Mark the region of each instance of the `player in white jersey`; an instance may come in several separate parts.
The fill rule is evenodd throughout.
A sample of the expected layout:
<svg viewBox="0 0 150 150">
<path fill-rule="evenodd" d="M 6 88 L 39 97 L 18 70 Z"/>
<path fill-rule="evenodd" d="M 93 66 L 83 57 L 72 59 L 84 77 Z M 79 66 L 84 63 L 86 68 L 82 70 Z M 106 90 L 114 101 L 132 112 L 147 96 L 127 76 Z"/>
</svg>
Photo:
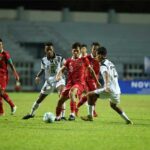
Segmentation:
<svg viewBox="0 0 150 150">
<path fill-rule="evenodd" d="M 46 56 L 42 58 L 41 64 L 41 68 L 35 79 L 35 81 L 38 85 L 40 81 L 40 77 L 44 72 L 45 76 L 45 82 L 41 90 L 40 94 L 38 98 L 34 103 L 31 109 L 31 110 L 30 114 L 25 115 L 23 118 L 24 119 L 29 119 L 34 117 L 35 115 L 35 111 L 39 106 L 40 104 L 48 95 L 49 94 L 53 92 L 55 88 L 58 90 L 59 96 L 65 85 L 65 80 L 66 79 L 62 78 L 58 81 L 55 80 L 55 76 L 59 70 L 65 62 L 65 60 L 62 56 L 55 54 L 54 48 L 52 43 L 47 43 L 45 46 L 45 50 Z M 65 103 L 64 105 L 64 109 L 62 111 L 62 120 L 65 120 Z"/>
<path fill-rule="evenodd" d="M 111 108 L 117 112 L 126 122 L 128 124 L 133 124 L 132 122 L 127 116 L 123 110 L 119 107 L 118 108 L 118 104 L 120 101 L 120 95 L 121 93 L 120 88 L 118 82 L 118 74 L 115 68 L 115 65 L 110 61 L 106 58 L 107 52 L 106 48 L 102 47 L 101 47 L 97 49 L 97 58 L 100 63 L 101 63 L 100 70 L 102 76 L 104 81 L 104 85 L 103 87 L 90 92 L 87 94 L 89 107 L 89 112 L 88 116 L 82 117 L 81 118 L 82 120 L 89 121 L 93 121 L 93 108 L 96 101 L 98 97 L 102 99 L 106 99 L 109 98 L 110 100 L 110 104 Z"/>
</svg>

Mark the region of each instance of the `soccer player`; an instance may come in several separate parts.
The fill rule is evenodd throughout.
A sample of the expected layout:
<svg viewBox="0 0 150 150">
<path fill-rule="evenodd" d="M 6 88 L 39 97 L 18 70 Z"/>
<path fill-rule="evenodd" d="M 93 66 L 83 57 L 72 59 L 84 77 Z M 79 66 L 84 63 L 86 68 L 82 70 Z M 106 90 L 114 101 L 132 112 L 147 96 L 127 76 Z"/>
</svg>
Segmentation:
<svg viewBox="0 0 150 150">
<path fill-rule="evenodd" d="M 57 81 L 60 78 L 64 70 L 67 69 L 68 74 L 67 77 L 68 77 L 67 84 L 61 94 L 61 96 L 57 104 L 56 111 L 56 121 L 59 121 L 60 119 L 60 115 L 62 108 L 62 104 L 67 100 L 70 98 L 72 102 L 71 111 L 71 113 L 68 120 L 73 121 L 71 120 L 75 120 L 76 98 L 77 99 L 79 99 L 85 88 L 85 73 L 84 73 L 87 68 L 90 70 L 94 77 L 97 82 L 98 85 L 99 83 L 98 79 L 97 79 L 94 71 L 90 65 L 90 64 L 87 58 L 85 57 L 79 57 L 80 55 L 80 43 L 77 42 L 72 45 L 72 58 L 67 59 L 65 64 L 62 67 L 58 73 L 56 77 Z"/>
<path fill-rule="evenodd" d="M 93 42 L 91 46 L 91 54 L 87 55 L 86 56 L 88 59 L 90 63 L 90 64 L 94 70 L 98 79 L 99 79 L 99 63 L 96 59 L 95 56 L 96 58 L 96 51 L 100 46 L 101 45 L 97 42 Z M 92 91 L 96 89 L 97 89 L 97 84 L 95 80 L 91 74 L 89 70 L 86 70 L 86 77 L 85 82 L 86 80 L 87 91 Z M 87 102 L 87 97 L 84 95 L 80 100 L 77 105 L 76 112 L 76 116 L 78 116 L 78 112 L 80 107 L 86 102 Z M 95 110 L 95 106 L 94 109 L 93 113 L 94 117 L 97 117 L 98 116 Z M 83 53 L 85 57 L 85 51 L 83 48 L 83 50 L 81 49 L 82 55 Z"/>
<path fill-rule="evenodd" d="M 23 118 L 24 119 L 29 119 L 34 117 L 35 116 L 35 112 L 38 108 L 40 104 L 48 95 L 49 94 L 53 92 L 56 87 L 57 89 L 59 94 L 59 96 L 65 85 L 65 79 L 63 77 L 59 79 L 56 83 L 55 77 L 57 73 L 61 67 L 65 62 L 65 60 L 62 56 L 55 54 L 53 43 L 47 43 L 45 46 L 45 50 L 46 56 L 42 58 L 41 65 L 41 69 L 36 76 L 35 81 L 38 84 L 40 81 L 40 77 L 44 72 L 45 74 L 45 82 L 41 90 L 40 94 L 38 98 L 34 103 L 31 109 L 31 110 L 30 114 L 25 115 Z M 62 113 L 62 120 L 65 120 L 65 109 L 64 107 Z M 65 107 L 65 103 L 64 106 Z"/>
<path fill-rule="evenodd" d="M 120 92 L 121 94 L 120 88 L 118 82 L 118 74 L 115 68 L 115 66 L 112 62 L 108 60 L 106 56 L 107 56 L 107 51 L 105 47 L 101 47 L 97 49 L 97 58 L 101 64 L 100 69 L 102 76 L 104 80 L 104 84 L 103 88 L 100 88 L 90 92 L 89 91 L 87 95 L 88 99 L 89 109 L 88 116 L 82 117 L 81 118 L 82 120 L 89 121 L 93 121 L 93 108 L 96 101 L 98 97 L 103 98 L 101 99 L 106 98 L 104 99 L 109 98 L 110 100 L 110 107 L 114 110 L 124 119 L 127 124 L 133 124 L 132 122 L 125 113 L 118 105 L 118 104 L 120 101 Z"/>
<path fill-rule="evenodd" d="M 7 70 L 8 65 L 9 65 L 14 74 L 15 78 L 18 83 L 17 84 L 19 83 L 19 76 L 12 61 L 11 57 L 9 53 L 9 52 L 4 50 L 3 43 L 2 39 L 0 39 L 0 116 L 3 116 L 4 114 L 3 103 L 2 99 L 3 99 L 10 105 L 11 109 L 11 113 L 12 115 L 16 112 L 16 108 L 17 108 L 13 102 L 10 98 L 6 91 L 6 89 L 8 82 L 8 68 Z"/>
</svg>

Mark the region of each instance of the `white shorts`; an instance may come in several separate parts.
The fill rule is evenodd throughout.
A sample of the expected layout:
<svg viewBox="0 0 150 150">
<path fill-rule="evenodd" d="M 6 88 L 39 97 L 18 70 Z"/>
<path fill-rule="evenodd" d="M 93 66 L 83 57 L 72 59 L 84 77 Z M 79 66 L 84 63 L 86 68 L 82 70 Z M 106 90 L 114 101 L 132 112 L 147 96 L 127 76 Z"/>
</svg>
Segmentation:
<svg viewBox="0 0 150 150">
<path fill-rule="evenodd" d="M 53 92 L 54 92 L 55 89 L 62 85 L 65 85 L 65 81 L 66 80 L 62 79 L 58 81 L 55 81 L 55 77 L 51 77 L 47 80 L 46 80 L 41 90 L 41 93 L 44 94 L 49 94 Z"/>
<path fill-rule="evenodd" d="M 120 94 L 118 94 L 111 92 L 110 93 L 100 90 L 102 89 L 96 89 L 98 90 L 94 90 L 94 93 L 98 94 L 100 99 L 108 99 L 113 103 L 117 104 L 120 103 Z"/>
</svg>

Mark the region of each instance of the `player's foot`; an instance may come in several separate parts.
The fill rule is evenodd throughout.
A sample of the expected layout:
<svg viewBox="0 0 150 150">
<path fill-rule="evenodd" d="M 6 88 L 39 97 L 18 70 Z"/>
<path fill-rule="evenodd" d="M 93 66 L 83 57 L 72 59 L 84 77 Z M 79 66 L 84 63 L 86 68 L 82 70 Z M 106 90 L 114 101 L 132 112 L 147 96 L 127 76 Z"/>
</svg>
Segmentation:
<svg viewBox="0 0 150 150">
<path fill-rule="evenodd" d="M 75 110 L 75 116 L 78 117 L 79 109 L 77 107 Z"/>
<path fill-rule="evenodd" d="M 61 117 L 62 122 L 63 121 L 66 121 L 67 120 L 66 117 Z"/>
<path fill-rule="evenodd" d="M 70 121 L 74 121 L 75 120 L 75 116 L 71 115 L 70 115 L 68 119 Z"/>
<path fill-rule="evenodd" d="M 126 123 L 126 124 L 133 125 L 133 122 L 131 120 L 127 120 Z"/>
<path fill-rule="evenodd" d="M 98 115 L 94 109 L 93 114 L 94 117 L 98 117 Z"/>
<path fill-rule="evenodd" d="M 13 106 L 15 107 L 11 107 L 11 115 L 14 115 L 17 109 L 17 106 Z"/>
<path fill-rule="evenodd" d="M 55 121 L 60 121 L 61 119 L 62 118 L 57 118 L 56 116 Z"/>
<path fill-rule="evenodd" d="M 28 114 L 26 115 L 21 119 L 27 120 L 25 119 L 28 119 L 35 117 L 33 116 L 35 115 Z"/>
<path fill-rule="evenodd" d="M 86 115 L 88 116 L 81 116 L 81 119 L 85 121 L 93 121 L 93 117 L 90 115 Z"/>
</svg>

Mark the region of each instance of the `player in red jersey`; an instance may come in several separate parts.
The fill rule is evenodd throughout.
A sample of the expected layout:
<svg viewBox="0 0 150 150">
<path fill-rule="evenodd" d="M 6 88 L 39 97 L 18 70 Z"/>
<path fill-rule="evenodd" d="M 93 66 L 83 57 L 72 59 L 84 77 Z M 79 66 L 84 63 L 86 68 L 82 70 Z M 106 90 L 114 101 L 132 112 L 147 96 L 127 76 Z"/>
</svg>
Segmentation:
<svg viewBox="0 0 150 150">
<path fill-rule="evenodd" d="M 67 59 L 65 64 L 64 65 L 60 70 L 56 77 L 57 80 L 61 77 L 62 73 L 66 68 L 68 72 L 68 74 L 67 85 L 66 85 L 64 90 L 62 91 L 61 96 L 57 104 L 56 111 L 56 121 L 60 120 L 60 115 L 62 108 L 63 103 L 70 98 L 73 104 L 71 109 L 72 111 L 70 115 L 68 120 L 71 120 L 69 121 L 75 120 L 75 113 L 76 103 L 76 99 L 79 99 L 85 88 L 85 75 L 84 73 L 87 67 L 89 69 L 95 78 L 95 79 L 97 82 L 98 85 L 99 83 L 98 79 L 97 79 L 94 71 L 90 65 L 90 64 L 87 58 L 85 57 L 83 57 L 79 58 L 80 54 L 80 44 L 78 43 L 74 43 L 72 46 L 72 54 L 73 54 L 72 58 Z"/>
<path fill-rule="evenodd" d="M 99 80 L 99 67 L 100 69 L 99 63 L 96 59 L 95 56 L 96 58 L 96 48 L 97 50 L 100 46 L 100 44 L 96 42 L 93 42 L 91 48 L 91 54 L 87 55 L 86 56 L 90 63 L 90 64 L 95 72 L 96 75 Z M 96 81 L 91 74 L 89 70 L 86 70 L 86 78 L 85 82 L 86 80 L 87 91 L 92 91 L 96 89 L 97 89 L 97 85 Z M 80 107 L 86 102 L 87 102 L 87 97 L 85 96 L 83 96 L 78 103 L 76 109 L 76 116 L 78 116 L 78 112 Z M 94 106 L 93 115 L 95 117 L 97 117 L 97 114 L 95 110 L 95 108 Z M 81 55 L 85 57 L 85 53 L 86 54 L 84 49 L 83 48 L 84 55 Z M 81 50 L 82 52 L 82 49 Z"/>
<path fill-rule="evenodd" d="M 17 85 L 19 82 L 19 77 L 14 66 L 11 58 L 9 52 L 5 51 L 3 47 L 3 42 L 1 38 L 0 41 L 0 116 L 4 115 L 4 112 L 2 99 L 3 99 L 10 105 L 11 109 L 11 114 L 13 115 L 15 113 L 16 109 L 16 107 L 12 100 L 11 100 L 5 90 L 8 83 L 8 68 L 7 70 L 8 65 L 9 65 L 14 74 L 15 77 L 17 82 L 18 82 Z"/>
</svg>

